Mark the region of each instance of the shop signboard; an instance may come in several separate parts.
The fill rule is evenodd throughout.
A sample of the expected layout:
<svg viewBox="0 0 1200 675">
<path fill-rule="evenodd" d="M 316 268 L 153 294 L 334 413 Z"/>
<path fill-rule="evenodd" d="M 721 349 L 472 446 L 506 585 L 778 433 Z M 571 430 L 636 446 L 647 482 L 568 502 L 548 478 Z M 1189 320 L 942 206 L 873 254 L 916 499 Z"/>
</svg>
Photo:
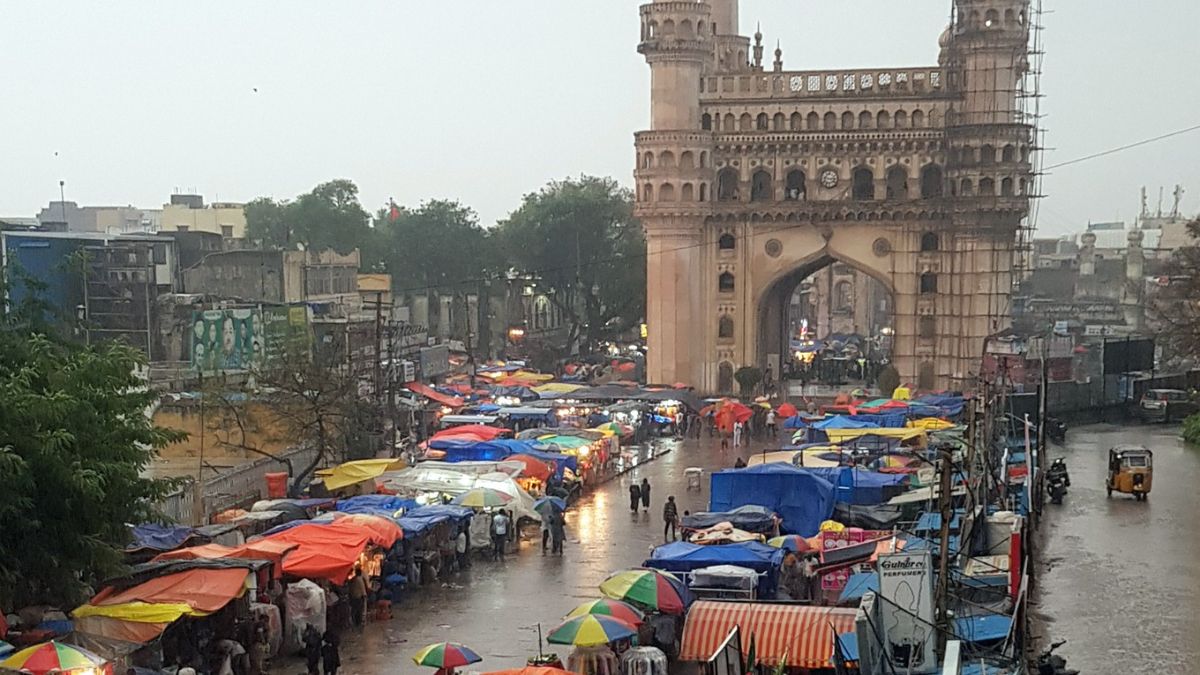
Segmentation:
<svg viewBox="0 0 1200 675">
<path fill-rule="evenodd" d="M 288 307 L 267 307 L 262 309 L 262 322 L 264 338 L 263 355 L 267 362 L 289 354 L 306 356 L 311 352 L 312 338 L 309 323 L 308 310 L 307 306 L 292 306 Z"/>
<path fill-rule="evenodd" d="M 934 673 L 938 667 L 935 654 L 936 634 L 934 623 L 933 582 L 934 573 L 931 554 L 928 550 L 879 555 L 878 562 L 880 612 L 885 639 L 885 652 L 892 669 L 898 672 L 917 674 Z"/>
<path fill-rule="evenodd" d="M 427 343 L 428 337 L 428 331 L 426 327 L 405 322 L 401 322 L 396 325 L 393 333 L 397 351 L 402 353 L 413 352 Z"/>
<path fill-rule="evenodd" d="M 431 347 L 422 348 L 419 353 L 420 377 L 424 379 L 430 379 L 442 376 L 450 372 L 449 355 L 450 351 L 448 345 L 443 344 Z"/>
</svg>

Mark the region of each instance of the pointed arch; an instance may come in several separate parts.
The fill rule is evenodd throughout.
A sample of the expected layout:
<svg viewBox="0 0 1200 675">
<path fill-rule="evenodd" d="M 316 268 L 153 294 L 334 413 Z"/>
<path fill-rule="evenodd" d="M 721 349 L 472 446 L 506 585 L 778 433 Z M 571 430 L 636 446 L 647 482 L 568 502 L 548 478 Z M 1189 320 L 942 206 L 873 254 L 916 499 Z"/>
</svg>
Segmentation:
<svg viewBox="0 0 1200 675">
<path fill-rule="evenodd" d="M 696 168 L 694 153 L 691 151 L 685 151 L 681 153 L 679 160 L 679 168 L 684 169 L 691 169 Z"/>
<path fill-rule="evenodd" d="M 768 171 L 761 169 L 754 172 L 752 179 L 750 201 L 769 201 L 773 200 L 773 196 L 772 176 Z"/>
<path fill-rule="evenodd" d="M 731 233 L 725 231 L 718 239 L 718 248 L 721 250 L 734 250 L 736 247 L 736 237 Z"/>
<path fill-rule="evenodd" d="M 712 130 L 713 124 L 712 115 L 708 113 L 703 113 L 701 121 L 702 130 Z"/>
<path fill-rule="evenodd" d="M 754 122 L 753 118 L 747 111 L 741 115 L 739 129 L 742 131 L 753 131 Z"/>
<path fill-rule="evenodd" d="M 854 113 L 847 111 L 841 115 L 841 129 L 846 130 L 851 130 L 854 126 Z"/>
<path fill-rule="evenodd" d="M 804 201 L 806 198 L 806 175 L 804 171 L 798 168 L 793 168 L 786 174 L 785 193 L 785 200 L 794 201 Z"/>
<path fill-rule="evenodd" d="M 876 128 L 883 129 L 891 128 L 892 124 L 891 115 L 887 110 L 880 110 L 876 115 Z"/>
<path fill-rule="evenodd" d="M 772 129 L 776 131 L 787 131 L 787 119 L 782 112 L 777 112 L 773 118 L 773 122 Z"/>
<path fill-rule="evenodd" d="M 668 150 L 664 150 L 659 155 L 658 162 L 658 166 L 665 168 L 676 168 L 676 162 L 674 153 Z"/>
<path fill-rule="evenodd" d="M 854 168 L 852 175 L 852 197 L 854 200 L 863 201 L 875 199 L 874 175 L 871 169 L 865 166 L 860 166 Z"/>
<path fill-rule="evenodd" d="M 769 125 L 770 119 L 766 112 L 762 112 L 757 115 L 755 127 L 757 131 L 769 131 L 770 129 Z"/>
<path fill-rule="evenodd" d="M 691 202 L 695 200 L 694 191 L 694 187 L 692 183 L 688 182 L 683 184 L 681 187 L 680 198 L 682 202 Z"/>
<path fill-rule="evenodd" d="M 807 130 L 812 131 L 820 130 L 821 126 L 821 120 L 819 115 L 814 110 L 808 114 L 806 119 L 807 121 L 806 126 Z"/>
<path fill-rule="evenodd" d="M 995 182 L 993 178 L 988 177 L 980 178 L 979 185 L 979 189 L 978 191 L 980 196 L 995 196 Z"/>
<path fill-rule="evenodd" d="M 699 184 L 699 188 L 698 192 L 699 196 L 699 202 L 708 202 L 708 184 L 703 182 Z"/>
<path fill-rule="evenodd" d="M 793 112 L 790 118 L 790 130 L 795 131 L 803 131 L 804 119 L 800 112 Z"/>
<path fill-rule="evenodd" d="M 911 128 L 923 128 L 925 125 L 925 113 L 921 110 L 914 110 L 911 115 Z"/>
<path fill-rule="evenodd" d="M 888 169 L 886 175 L 886 198 L 890 200 L 908 199 L 908 172 L 902 165 L 896 164 Z"/>
<path fill-rule="evenodd" d="M 725 293 L 731 293 L 735 291 L 736 280 L 734 275 L 730 271 L 725 271 L 720 274 L 718 278 L 718 292 Z"/>
<path fill-rule="evenodd" d="M 837 130 L 837 115 L 831 111 L 826 113 L 825 114 L 823 120 L 823 130 L 828 131 Z"/>
<path fill-rule="evenodd" d="M 944 177 L 942 169 L 938 164 L 931 163 L 922 168 L 921 173 L 921 198 L 932 198 L 941 197 L 943 193 Z"/>
<path fill-rule="evenodd" d="M 874 117 L 871 112 L 863 110 L 858 117 L 858 129 L 869 129 L 873 127 Z"/>
<path fill-rule="evenodd" d="M 725 340 L 732 340 L 734 337 L 734 323 L 733 318 L 728 315 L 723 315 L 719 318 L 718 325 L 718 338 Z"/>
<path fill-rule="evenodd" d="M 659 188 L 659 193 L 658 202 L 672 202 L 676 201 L 676 192 L 673 184 L 669 183 L 662 183 Z"/>
<path fill-rule="evenodd" d="M 737 201 L 739 196 L 738 184 L 739 178 L 737 170 L 731 167 L 726 167 L 718 173 L 717 201 Z"/>
<path fill-rule="evenodd" d="M 899 110 L 894 113 L 893 120 L 894 128 L 906 128 L 908 124 L 908 116 L 906 111 L 902 110 Z"/>
</svg>

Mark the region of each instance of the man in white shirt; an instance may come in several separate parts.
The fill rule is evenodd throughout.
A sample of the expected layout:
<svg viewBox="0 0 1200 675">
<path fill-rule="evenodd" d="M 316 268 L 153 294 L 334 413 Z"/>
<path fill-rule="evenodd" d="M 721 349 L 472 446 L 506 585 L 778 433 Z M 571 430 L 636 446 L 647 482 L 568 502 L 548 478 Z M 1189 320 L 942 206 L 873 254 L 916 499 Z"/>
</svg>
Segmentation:
<svg viewBox="0 0 1200 675">
<path fill-rule="evenodd" d="M 499 510 L 492 516 L 491 531 L 493 545 L 492 560 L 502 560 L 504 557 L 504 549 L 508 536 L 508 530 L 510 523 L 503 510 Z"/>
<path fill-rule="evenodd" d="M 776 414 L 774 410 L 770 410 L 767 414 L 766 419 L 766 426 L 772 438 L 777 438 Z"/>
</svg>

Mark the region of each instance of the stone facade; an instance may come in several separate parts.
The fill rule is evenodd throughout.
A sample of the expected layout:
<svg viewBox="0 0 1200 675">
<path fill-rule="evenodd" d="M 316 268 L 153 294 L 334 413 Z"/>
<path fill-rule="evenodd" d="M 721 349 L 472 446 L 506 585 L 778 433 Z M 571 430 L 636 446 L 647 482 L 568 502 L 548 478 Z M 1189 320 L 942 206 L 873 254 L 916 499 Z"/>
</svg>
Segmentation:
<svg viewBox="0 0 1200 675">
<path fill-rule="evenodd" d="M 786 302 L 802 279 L 837 260 L 881 281 L 893 296 L 895 337 L 892 357 L 903 379 L 923 387 L 972 387 L 986 336 L 1008 327 L 1014 248 L 1033 185 L 1030 160 L 1034 134 L 1019 110 L 1030 30 L 1028 0 L 957 0 L 954 23 L 942 34 L 939 64 L 922 67 L 816 71 L 786 71 L 777 48 L 773 65 L 763 66 L 762 36 L 738 35 L 738 0 L 661 0 L 641 6 L 641 52 L 651 68 L 651 126 L 636 135 L 637 214 L 646 228 L 648 255 L 648 380 L 655 382 L 689 382 L 706 391 L 730 391 L 737 366 L 769 364 L 776 373 L 786 346 Z"/>
</svg>

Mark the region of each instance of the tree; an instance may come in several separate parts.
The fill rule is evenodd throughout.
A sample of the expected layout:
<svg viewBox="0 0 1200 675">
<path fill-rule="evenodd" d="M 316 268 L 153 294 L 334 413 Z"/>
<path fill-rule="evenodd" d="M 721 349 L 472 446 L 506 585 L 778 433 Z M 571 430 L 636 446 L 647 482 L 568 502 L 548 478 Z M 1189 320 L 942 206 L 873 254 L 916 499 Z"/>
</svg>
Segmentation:
<svg viewBox="0 0 1200 675">
<path fill-rule="evenodd" d="M 610 178 L 582 176 L 577 179 L 552 182 L 538 192 L 526 195 L 520 207 L 497 227 L 501 248 L 516 270 L 534 278 L 569 320 L 568 352 L 578 342 L 585 353 L 599 341 L 635 325 L 645 313 L 645 243 L 640 223 L 632 215 L 632 195 Z"/>
<path fill-rule="evenodd" d="M 338 179 L 321 184 L 292 200 L 277 201 L 266 197 L 255 199 L 245 206 L 248 236 L 259 241 L 268 248 L 287 249 L 299 246 L 312 250 L 332 249 L 345 253 L 356 248 L 371 250 L 368 246 L 372 240 L 368 214 L 359 203 L 357 186 L 350 180 Z"/>
<path fill-rule="evenodd" d="M 396 290 L 419 293 L 438 290 L 449 293 L 475 293 L 486 276 L 500 268 L 499 258 L 487 231 L 481 228 L 475 211 L 455 201 L 432 200 L 421 203 L 416 209 L 399 208 L 395 214 L 389 214 L 381 211 L 377 220 L 385 249 L 386 268 L 392 275 Z"/>
<path fill-rule="evenodd" d="M 1200 243 L 1200 218 L 1188 223 L 1186 227 L 1191 239 L 1190 245 L 1180 247 L 1173 252 L 1164 271 L 1168 283 L 1158 288 L 1149 298 L 1148 314 L 1154 329 L 1164 347 L 1164 361 L 1181 362 L 1194 362 L 1200 359 L 1200 301 Z"/>
<path fill-rule="evenodd" d="M 900 376 L 896 368 L 892 365 L 888 364 L 881 369 L 877 378 L 877 383 L 881 396 L 890 397 L 896 388 L 900 387 Z"/>
<path fill-rule="evenodd" d="M 174 482 L 144 478 L 143 473 L 158 450 L 184 435 L 154 426 L 144 412 L 157 397 L 134 374 L 144 363 L 140 353 L 116 342 L 90 347 L 66 344 L 30 330 L 30 325 L 8 316 L 0 326 L 0 523 L 0 606 L 12 608 L 37 601 L 72 606 L 86 597 L 88 587 L 122 569 L 122 549 L 129 537 L 128 524 L 157 520 L 156 504 L 174 487 Z"/>
<path fill-rule="evenodd" d="M 754 366 L 743 366 L 734 373 L 734 378 L 738 382 L 741 395 L 744 399 L 753 396 L 757 386 L 763 381 L 763 371 Z"/>
</svg>

